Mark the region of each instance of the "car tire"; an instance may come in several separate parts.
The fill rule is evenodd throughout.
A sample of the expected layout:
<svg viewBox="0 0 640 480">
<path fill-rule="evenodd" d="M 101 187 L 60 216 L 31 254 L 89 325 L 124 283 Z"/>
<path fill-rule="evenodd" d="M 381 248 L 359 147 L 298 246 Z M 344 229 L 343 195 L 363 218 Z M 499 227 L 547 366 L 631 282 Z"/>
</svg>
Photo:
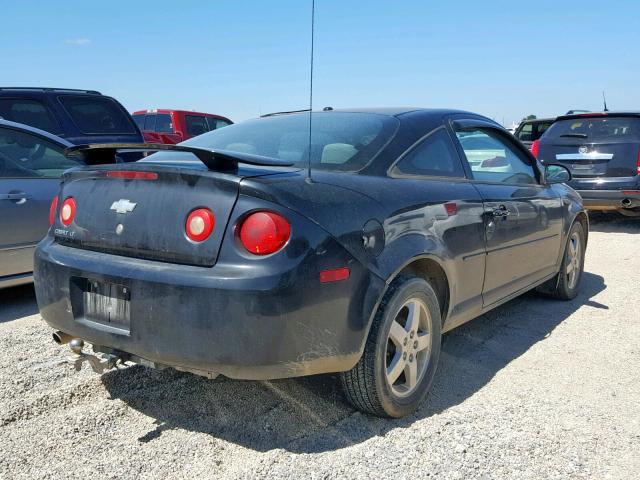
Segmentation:
<svg viewBox="0 0 640 480">
<path fill-rule="evenodd" d="M 571 300 L 577 296 L 584 267 L 584 262 L 586 247 L 584 227 L 581 222 L 575 221 L 570 230 L 568 236 L 563 255 L 562 265 L 557 277 L 555 277 L 555 288 L 551 291 L 551 295 L 556 298 L 564 300 Z"/>
<path fill-rule="evenodd" d="M 342 385 L 347 398 L 354 407 L 364 412 L 383 417 L 403 417 L 415 411 L 425 398 L 434 380 L 440 353 L 441 341 L 441 317 L 438 299 L 432 287 L 424 279 L 413 276 L 403 276 L 396 279 L 390 286 L 377 310 L 367 339 L 362 357 L 353 369 L 341 374 Z"/>
</svg>

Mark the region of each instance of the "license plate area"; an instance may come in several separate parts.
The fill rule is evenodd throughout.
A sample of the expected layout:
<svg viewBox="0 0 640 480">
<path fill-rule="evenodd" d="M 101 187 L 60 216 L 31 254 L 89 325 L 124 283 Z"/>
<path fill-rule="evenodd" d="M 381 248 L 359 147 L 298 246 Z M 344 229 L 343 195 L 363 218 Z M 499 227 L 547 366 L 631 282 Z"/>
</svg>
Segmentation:
<svg viewBox="0 0 640 480">
<path fill-rule="evenodd" d="M 130 330 L 130 315 L 131 295 L 130 288 L 121 284 L 89 279 L 76 278 L 72 283 L 72 300 L 75 318 L 78 322 L 91 324 L 114 333 L 129 334 Z"/>
</svg>

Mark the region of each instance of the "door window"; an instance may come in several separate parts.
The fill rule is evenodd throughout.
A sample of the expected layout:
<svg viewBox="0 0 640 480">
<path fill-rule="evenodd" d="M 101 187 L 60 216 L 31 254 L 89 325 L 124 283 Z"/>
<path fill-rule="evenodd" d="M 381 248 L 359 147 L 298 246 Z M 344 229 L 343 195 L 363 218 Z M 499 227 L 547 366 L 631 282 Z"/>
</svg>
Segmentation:
<svg viewBox="0 0 640 480">
<path fill-rule="evenodd" d="M 462 178 L 465 176 L 462 164 L 448 134 L 444 128 L 441 128 L 432 133 L 400 160 L 394 168 L 394 174 L 424 176 L 455 177 Z"/>
<path fill-rule="evenodd" d="M 526 155 L 504 140 L 499 134 L 488 129 L 467 129 L 455 132 L 463 149 L 475 180 L 516 184 L 536 184 L 537 180 L 534 169 Z"/>
<path fill-rule="evenodd" d="M 66 169 L 82 165 L 81 161 L 66 157 L 63 153 L 64 147 L 58 145 L 43 138 L 24 132 L 7 128 L 0 128 L 0 178 L 31 178 L 35 177 L 52 178 L 60 177 Z"/>
</svg>

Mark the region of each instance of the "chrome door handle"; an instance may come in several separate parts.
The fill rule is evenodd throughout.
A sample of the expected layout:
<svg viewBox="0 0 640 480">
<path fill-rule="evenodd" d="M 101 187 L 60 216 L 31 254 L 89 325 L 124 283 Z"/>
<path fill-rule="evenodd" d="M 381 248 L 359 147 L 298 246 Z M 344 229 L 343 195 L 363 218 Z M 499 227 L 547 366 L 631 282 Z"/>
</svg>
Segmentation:
<svg viewBox="0 0 640 480">
<path fill-rule="evenodd" d="M 498 208 L 492 211 L 492 215 L 495 217 L 505 217 L 509 216 L 511 212 L 503 205 Z"/>
</svg>

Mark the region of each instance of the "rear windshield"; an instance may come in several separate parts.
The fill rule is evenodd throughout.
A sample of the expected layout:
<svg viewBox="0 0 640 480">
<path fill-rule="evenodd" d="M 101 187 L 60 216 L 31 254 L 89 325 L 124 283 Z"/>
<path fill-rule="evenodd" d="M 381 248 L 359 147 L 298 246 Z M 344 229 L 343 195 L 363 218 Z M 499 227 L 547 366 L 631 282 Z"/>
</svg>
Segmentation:
<svg viewBox="0 0 640 480">
<path fill-rule="evenodd" d="M 268 117 L 250 120 L 220 128 L 184 142 L 184 145 L 195 146 L 254 154 L 289 161 L 299 166 L 306 166 L 310 154 L 313 168 L 327 170 L 354 171 L 361 169 L 384 147 L 394 134 L 398 125 L 398 120 L 392 117 L 377 114 L 336 112 L 313 112 L 311 123 L 309 114 L 294 114 Z M 309 133 L 310 122 L 312 129 L 311 140 Z"/>
<path fill-rule="evenodd" d="M 609 116 L 607 117 L 579 118 L 562 120 L 555 122 L 545 133 L 544 138 L 563 139 L 574 139 L 585 140 L 589 142 L 626 141 L 640 141 L 640 118 L 628 116 L 620 117 Z"/>
<path fill-rule="evenodd" d="M 65 109 L 69 114 L 76 125 L 84 134 L 132 134 L 136 133 L 135 127 L 128 114 L 119 104 L 109 97 L 87 96 L 61 96 L 59 98 Z"/>
</svg>

